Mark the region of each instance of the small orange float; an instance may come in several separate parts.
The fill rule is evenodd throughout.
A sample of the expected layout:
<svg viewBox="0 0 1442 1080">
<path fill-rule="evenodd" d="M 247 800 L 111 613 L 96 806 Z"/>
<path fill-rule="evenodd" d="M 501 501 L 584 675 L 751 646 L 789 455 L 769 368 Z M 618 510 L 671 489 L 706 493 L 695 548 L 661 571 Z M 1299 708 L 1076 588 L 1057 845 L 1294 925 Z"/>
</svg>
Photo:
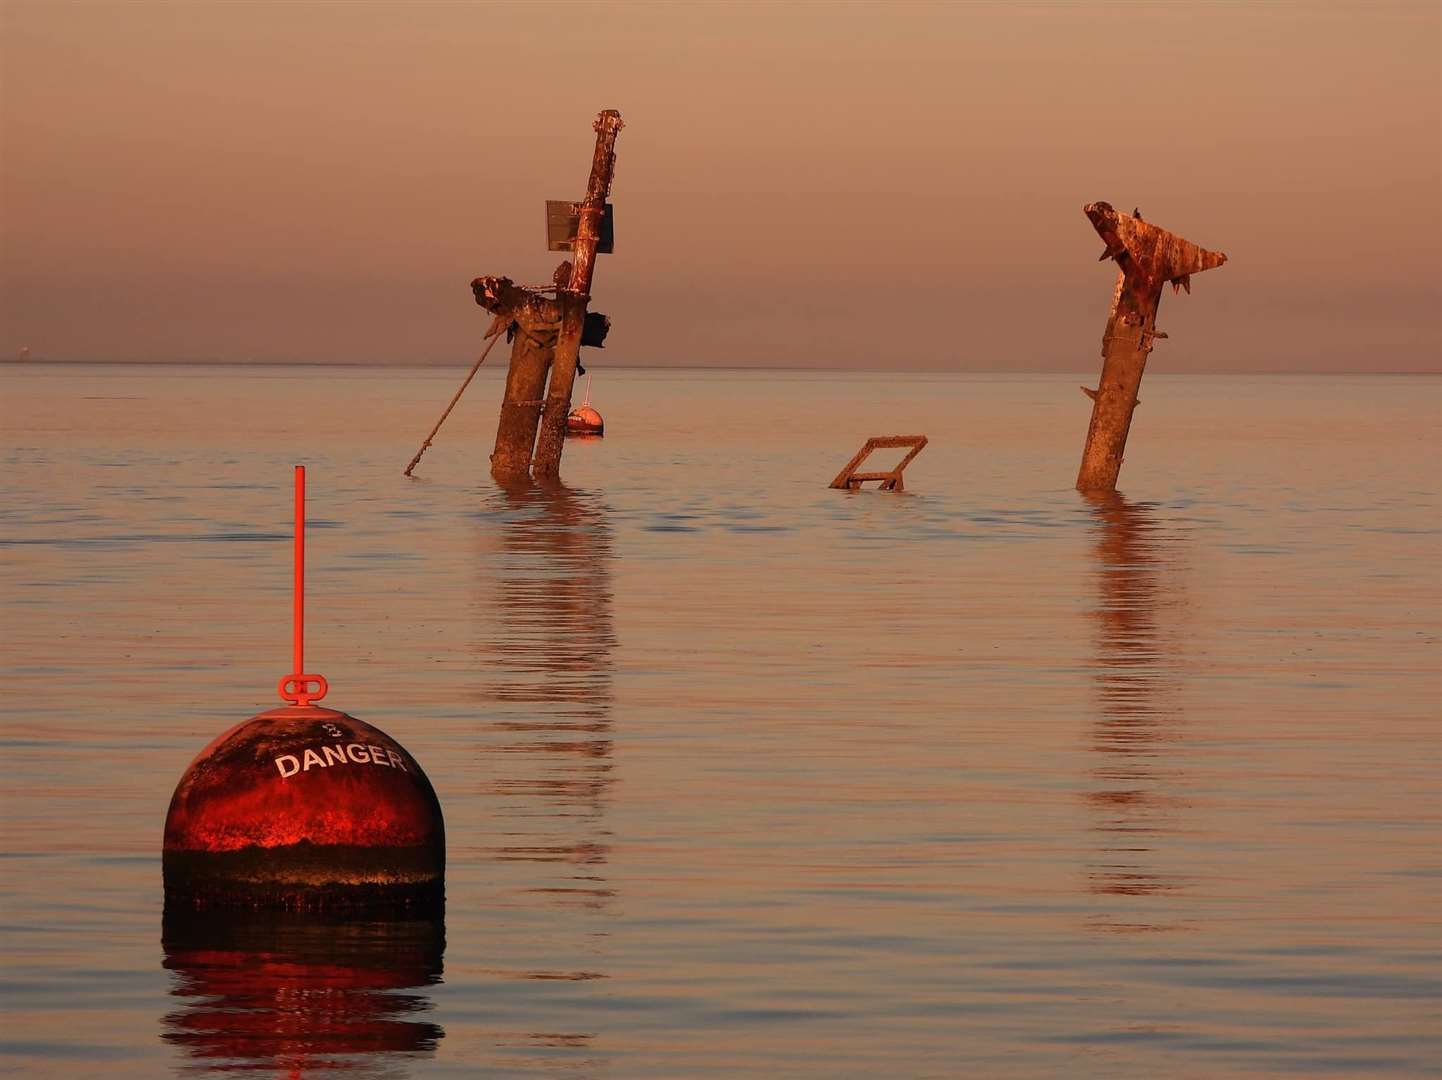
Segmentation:
<svg viewBox="0 0 1442 1080">
<path fill-rule="evenodd" d="M 602 416 L 590 403 L 591 377 L 588 373 L 585 398 L 582 405 L 570 412 L 567 417 L 566 432 L 569 437 L 602 437 L 604 433 L 604 422 Z"/>
</svg>

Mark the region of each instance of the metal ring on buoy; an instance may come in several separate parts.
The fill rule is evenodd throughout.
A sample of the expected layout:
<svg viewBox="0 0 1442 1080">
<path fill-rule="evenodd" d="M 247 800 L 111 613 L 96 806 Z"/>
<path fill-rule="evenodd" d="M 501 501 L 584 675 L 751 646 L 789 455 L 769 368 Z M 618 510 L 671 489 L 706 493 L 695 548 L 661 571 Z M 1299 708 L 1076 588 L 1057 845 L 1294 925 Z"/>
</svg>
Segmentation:
<svg viewBox="0 0 1442 1080">
<path fill-rule="evenodd" d="M 279 696 L 292 704 L 303 707 L 309 706 L 312 701 L 323 699 L 328 691 L 328 682 L 322 675 L 309 673 L 293 673 L 282 677 L 278 684 Z M 313 684 L 316 690 L 309 689 Z"/>
</svg>

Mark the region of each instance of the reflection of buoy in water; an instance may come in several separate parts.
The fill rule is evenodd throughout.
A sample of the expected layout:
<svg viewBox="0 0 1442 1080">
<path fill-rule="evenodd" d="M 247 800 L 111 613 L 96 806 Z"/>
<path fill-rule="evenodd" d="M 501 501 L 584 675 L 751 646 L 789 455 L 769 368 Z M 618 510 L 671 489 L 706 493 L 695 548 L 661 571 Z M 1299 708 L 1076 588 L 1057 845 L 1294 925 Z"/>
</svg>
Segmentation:
<svg viewBox="0 0 1442 1080">
<path fill-rule="evenodd" d="M 170 992 L 177 1007 L 162 1020 L 164 1040 L 185 1052 L 192 1066 L 225 1071 L 264 1071 L 265 1075 L 306 1076 L 384 1063 L 396 1054 L 431 1054 L 445 1031 L 428 1016 L 428 988 L 441 980 L 445 942 L 442 922 L 400 914 L 377 919 L 351 912 L 334 914 L 263 911 L 198 912 L 166 910 L 162 925 L 164 965 L 175 977 Z"/>
<path fill-rule="evenodd" d="M 378 729 L 344 713 L 314 705 L 329 689 L 324 677 L 304 672 L 303 654 L 304 466 L 296 467 L 294 672 L 280 680 L 280 695 L 291 704 L 257 715 L 221 734 L 190 764 L 173 794 L 165 825 L 163 869 L 167 907 L 235 906 L 322 910 L 351 907 L 432 907 L 442 903 L 445 847 L 442 813 L 434 790 L 418 763 L 399 744 Z"/>
<path fill-rule="evenodd" d="M 598 411 L 590 405 L 590 391 L 591 377 L 588 373 L 585 398 L 581 406 L 571 411 L 567 417 L 566 434 L 571 437 L 582 436 L 600 437 L 604 435 L 604 422 Z"/>
</svg>

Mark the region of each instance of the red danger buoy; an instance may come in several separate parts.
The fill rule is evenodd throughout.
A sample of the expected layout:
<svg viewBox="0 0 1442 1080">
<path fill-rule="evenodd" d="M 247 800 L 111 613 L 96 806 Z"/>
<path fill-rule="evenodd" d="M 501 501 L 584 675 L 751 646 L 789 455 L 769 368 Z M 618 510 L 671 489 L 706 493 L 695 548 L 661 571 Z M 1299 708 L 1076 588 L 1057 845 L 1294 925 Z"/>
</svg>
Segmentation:
<svg viewBox="0 0 1442 1080">
<path fill-rule="evenodd" d="M 319 911 L 351 907 L 438 908 L 443 900 L 445 850 L 443 816 L 432 785 L 415 759 L 384 732 L 345 713 L 313 704 L 329 691 L 325 677 L 304 671 L 303 661 L 304 466 L 296 466 L 294 671 L 280 680 L 280 696 L 290 704 L 255 716 L 222 733 L 190 764 L 173 794 L 164 829 L 163 872 L 167 908 L 266 907 Z"/>
</svg>

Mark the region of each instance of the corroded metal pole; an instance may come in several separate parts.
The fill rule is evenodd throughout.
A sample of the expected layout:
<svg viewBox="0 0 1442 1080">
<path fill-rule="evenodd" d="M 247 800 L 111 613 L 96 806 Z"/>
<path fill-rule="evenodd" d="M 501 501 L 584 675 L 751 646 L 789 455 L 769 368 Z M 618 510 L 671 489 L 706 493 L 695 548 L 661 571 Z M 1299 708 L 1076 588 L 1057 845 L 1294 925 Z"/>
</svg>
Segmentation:
<svg viewBox="0 0 1442 1080">
<path fill-rule="evenodd" d="M 558 302 L 513 284 L 508 278 L 488 276 L 475 279 L 471 284 L 477 303 L 503 320 L 508 338 L 514 339 L 491 464 L 491 475 L 502 481 L 527 480 L 547 376 L 553 357 L 561 320 Z"/>
<path fill-rule="evenodd" d="M 569 283 L 559 291 L 558 300 L 561 310 L 561 324 L 532 467 L 535 479 L 555 481 L 558 476 L 586 312 L 590 293 L 601 223 L 614 174 L 616 137 L 623 125 L 618 111 L 606 110 L 599 114 L 594 125 L 597 136 L 586 196 L 579 206 L 579 217 Z"/>
<path fill-rule="evenodd" d="M 1093 401 L 1092 415 L 1076 486 L 1083 491 L 1114 491 L 1145 365 L 1155 339 L 1167 337 L 1155 329 L 1156 314 L 1164 285 L 1170 281 L 1175 291 L 1183 287 L 1190 294 L 1190 275 L 1224 264 L 1225 254 L 1205 250 L 1132 214 L 1118 214 L 1108 203 L 1096 201 L 1083 209 L 1106 245 L 1102 258 L 1115 259 L 1120 269 L 1103 340 L 1103 368 L 1098 389 L 1081 388 Z"/>
</svg>

